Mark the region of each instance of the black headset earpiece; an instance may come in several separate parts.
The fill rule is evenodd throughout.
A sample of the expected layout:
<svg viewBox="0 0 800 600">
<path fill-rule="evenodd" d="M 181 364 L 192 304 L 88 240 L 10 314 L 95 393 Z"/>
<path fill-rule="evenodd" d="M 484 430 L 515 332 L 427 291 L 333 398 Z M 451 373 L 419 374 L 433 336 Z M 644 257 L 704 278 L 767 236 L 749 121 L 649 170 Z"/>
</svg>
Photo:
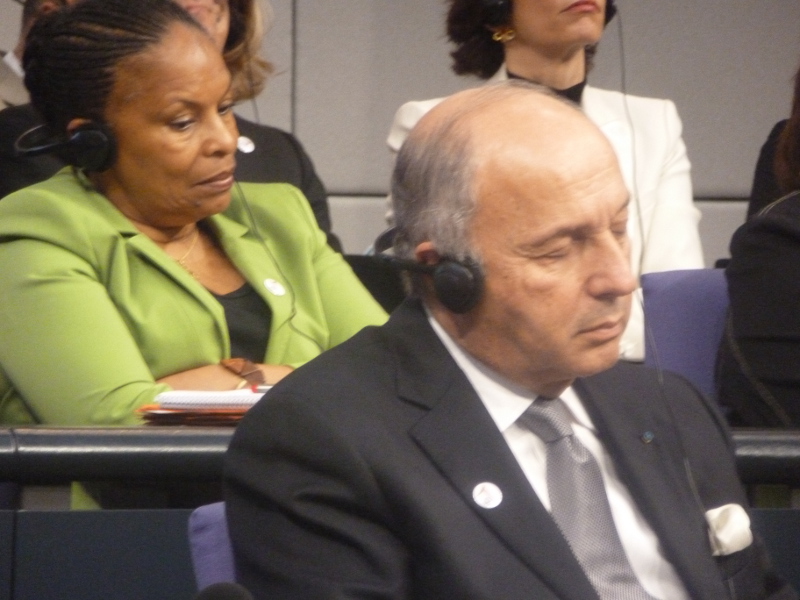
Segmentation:
<svg viewBox="0 0 800 600">
<path fill-rule="evenodd" d="M 499 27 L 510 24 L 511 18 L 511 0 L 482 0 L 483 13 L 484 17 L 484 25 L 491 27 Z M 605 25 L 614 17 L 617 11 L 614 0 L 607 0 L 605 11 Z"/>
<path fill-rule="evenodd" d="M 480 265 L 471 260 L 457 260 L 445 257 L 433 265 L 428 265 L 414 261 L 385 254 L 375 255 L 394 268 L 413 272 L 429 274 L 432 278 L 434 291 L 439 302 L 451 312 L 459 314 L 467 312 L 475 306 L 483 295 L 484 283 L 484 276 Z"/>
<path fill-rule="evenodd" d="M 16 156 L 36 156 L 49 153 L 57 154 L 69 164 L 88 172 L 99 172 L 108 169 L 114 162 L 116 158 L 116 143 L 112 132 L 107 126 L 98 122 L 90 121 L 75 128 L 69 135 L 68 139 L 54 139 L 46 125 L 37 126 L 23 133 L 15 142 L 14 147 Z"/>
<path fill-rule="evenodd" d="M 454 313 L 461 314 L 469 311 L 476 305 L 483 295 L 484 283 L 484 276 L 480 265 L 471 260 L 461 261 L 447 258 L 443 258 L 440 262 L 435 265 L 432 272 L 433 286 L 437 297 L 443 306 Z"/>
<path fill-rule="evenodd" d="M 112 166 L 116 158 L 116 142 L 110 129 L 103 123 L 91 121 L 77 127 L 71 134 L 66 146 L 66 157 L 71 164 L 88 172 L 103 172 Z"/>
</svg>

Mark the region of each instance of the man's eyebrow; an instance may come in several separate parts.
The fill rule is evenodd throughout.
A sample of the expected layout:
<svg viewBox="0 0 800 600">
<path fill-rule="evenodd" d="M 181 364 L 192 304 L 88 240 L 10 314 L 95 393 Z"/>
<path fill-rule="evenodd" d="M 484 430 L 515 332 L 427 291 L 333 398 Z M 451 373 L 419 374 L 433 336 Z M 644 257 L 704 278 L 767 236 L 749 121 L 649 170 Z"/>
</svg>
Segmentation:
<svg viewBox="0 0 800 600">
<path fill-rule="evenodd" d="M 553 231 L 542 234 L 542 236 L 525 244 L 526 247 L 531 248 L 539 247 L 561 238 L 578 238 L 583 237 L 591 233 L 595 228 L 591 225 L 582 225 L 572 226 L 568 225 L 557 229 Z M 630 208 L 631 202 L 630 196 L 626 196 L 626 198 L 614 215 L 615 219 Z"/>
</svg>

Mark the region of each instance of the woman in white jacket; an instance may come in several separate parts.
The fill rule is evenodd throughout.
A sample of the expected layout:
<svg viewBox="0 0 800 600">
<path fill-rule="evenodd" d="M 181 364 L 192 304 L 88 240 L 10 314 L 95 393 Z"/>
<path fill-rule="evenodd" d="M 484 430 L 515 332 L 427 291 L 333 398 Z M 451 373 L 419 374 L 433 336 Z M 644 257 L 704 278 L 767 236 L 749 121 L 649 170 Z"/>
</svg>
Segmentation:
<svg viewBox="0 0 800 600">
<path fill-rule="evenodd" d="M 450 0 L 446 29 L 450 40 L 455 44 L 453 69 L 456 73 L 476 75 L 491 82 L 516 77 L 542 84 L 581 105 L 588 117 L 600 127 L 613 146 L 631 196 L 629 228 L 632 266 L 637 275 L 649 272 L 704 267 L 698 228 L 700 214 L 693 203 L 689 161 L 681 135 L 682 125 L 674 104 L 668 100 L 632 96 L 586 86 L 586 75 L 604 27 L 617 11 L 611 0 Z M 397 151 L 416 122 L 442 98 L 405 103 L 397 112 L 388 140 L 391 150 Z M 644 328 L 641 302 L 635 299 L 630 320 L 621 345 L 622 358 L 641 361 L 644 356 Z"/>
</svg>

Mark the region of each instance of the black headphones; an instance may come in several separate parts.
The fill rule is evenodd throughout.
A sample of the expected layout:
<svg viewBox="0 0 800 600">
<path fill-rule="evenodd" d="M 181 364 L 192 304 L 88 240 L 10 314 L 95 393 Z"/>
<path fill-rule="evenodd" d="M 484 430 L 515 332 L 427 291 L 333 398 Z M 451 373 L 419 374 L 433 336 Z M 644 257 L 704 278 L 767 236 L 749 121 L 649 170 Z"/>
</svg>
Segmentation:
<svg viewBox="0 0 800 600">
<path fill-rule="evenodd" d="M 512 9 L 511 4 L 511 0 L 482 0 L 483 13 L 484 17 L 484 24 L 490 27 L 501 27 L 509 24 L 511 20 L 511 15 Z M 614 0 L 607 0 L 605 11 L 605 17 L 604 24 L 607 24 L 613 18 L 617 11 Z"/>
<path fill-rule="evenodd" d="M 105 124 L 91 121 L 79 126 L 69 134 L 67 139 L 60 139 L 51 135 L 46 125 L 39 125 L 30 129 L 21 135 L 14 143 L 14 152 L 17 157 L 31 157 L 54 152 L 69 164 L 88 172 L 100 172 L 106 170 L 112 166 L 116 158 L 116 143 L 112 132 Z"/>
<path fill-rule="evenodd" d="M 484 288 L 484 276 L 483 271 L 479 264 L 472 260 L 459 260 L 449 257 L 442 257 L 440 261 L 432 266 L 382 253 L 386 249 L 391 248 L 397 229 L 393 227 L 383 232 L 376 240 L 374 246 L 376 256 L 392 268 L 431 275 L 433 283 L 433 288 L 439 302 L 451 312 L 459 314 L 467 312 L 475 306 L 482 297 Z"/>
</svg>

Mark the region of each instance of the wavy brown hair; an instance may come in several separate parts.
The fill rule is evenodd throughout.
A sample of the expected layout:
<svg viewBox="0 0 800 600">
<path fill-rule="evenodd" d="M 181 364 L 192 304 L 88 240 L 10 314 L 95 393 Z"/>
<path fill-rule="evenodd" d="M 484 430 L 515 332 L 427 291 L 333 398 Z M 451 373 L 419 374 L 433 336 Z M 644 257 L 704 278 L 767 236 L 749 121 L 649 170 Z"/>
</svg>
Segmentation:
<svg viewBox="0 0 800 600">
<path fill-rule="evenodd" d="M 264 89 L 268 76 L 275 70 L 272 64 L 260 56 L 261 45 L 264 34 L 264 18 L 258 4 L 258 0 L 229 0 L 230 28 L 223 52 L 223 57 L 232 75 L 232 87 L 237 100 L 247 100 L 255 97 Z"/>
<path fill-rule="evenodd" d="M 488 79 L 498 71 L 504 61 L 503 44 L 492 40 L 493 33 L 486 25 L 490 20 L 490 10 L 484 0 L 447 0 L 449 5 L 446 21 L 446 31 L 448 38 L 457 48 L 450 53 L 453 59 L 452 70 L 459 75 L 475 75 L 483 79 Z M 594 44 L 585 48 L 586 72 L 590 71 L 598 47 Z M 606 7 L 606 24 L 617 12 L 613 0 L 608 0 Z"/>
<path fill-rule="evenodd" d="M 783 130 L 779 136 L 775 156 L 774 169 L 779 188 L 783 194 L 800 189 L 800 69 L 795 76 L 795 83 L 791 114 Z"/>
</svg>

